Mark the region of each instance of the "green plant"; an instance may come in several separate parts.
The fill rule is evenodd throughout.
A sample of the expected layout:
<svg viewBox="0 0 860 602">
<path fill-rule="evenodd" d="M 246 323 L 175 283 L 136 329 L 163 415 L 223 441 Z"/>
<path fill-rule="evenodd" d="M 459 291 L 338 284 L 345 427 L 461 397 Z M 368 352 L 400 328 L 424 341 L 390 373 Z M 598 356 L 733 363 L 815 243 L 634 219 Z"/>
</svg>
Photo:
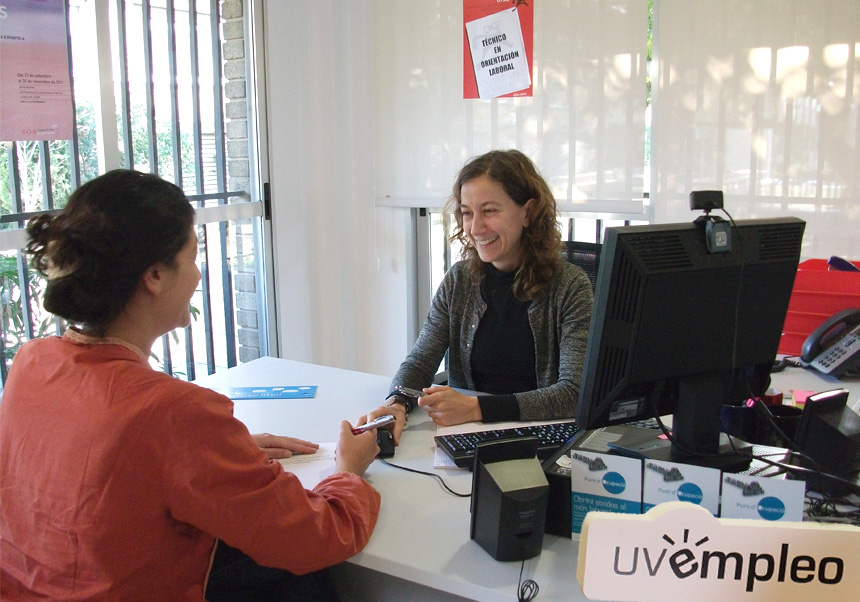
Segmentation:
<svg viewBox="0 0 860 602">
<path fill-rule="evenodd" d="M 43 311 L 41 307 L 41 298 L 44 287 L 44 280 L 38 272 L 28 269 L 27 289 L 30 299 L 30 308 L 25 308 L 18 266 L 18 257 L 14 255 L 0 256 L 0 325 L 2 329 L 4 361 L 10 362 L 21 345 L 30 338 L 25 320 L 25 311 L 32 318 L 32 336 L 36 338 L 56 333 L 56 324 L 53 316 Z"/>
</svg>

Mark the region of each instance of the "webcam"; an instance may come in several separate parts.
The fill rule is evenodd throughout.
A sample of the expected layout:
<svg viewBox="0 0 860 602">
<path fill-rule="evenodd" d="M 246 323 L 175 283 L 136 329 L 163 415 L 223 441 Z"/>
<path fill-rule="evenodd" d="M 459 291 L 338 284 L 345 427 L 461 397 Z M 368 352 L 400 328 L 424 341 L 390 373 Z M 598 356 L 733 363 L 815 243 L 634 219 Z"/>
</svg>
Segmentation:
<svg viewBox="0 0 860 602">
<path fill-rule="evenodd" d="M 722 253 L 732 251 L 731 224 L 719 216 L 710 215 L 711 211 L 717 209 L 723 210 L 723 191 L 706 190 L 708 191 L 694 191 L 689 194 L 690 209 L 694 211 L 704 211 L 705 215 L 701 216 L 694 221 L 704 222 L 707 247 L 710 253 Z"/>
<path fill-rule="evenodd" d="M 724 205 L 723 200 L 723 191 L 706 190 L 708 191 L 694 191 L 689 194 L 690 209 L 694 211 L 705 211 L 706 215 L 715 209 L 723 209 Z"/>
</svg>

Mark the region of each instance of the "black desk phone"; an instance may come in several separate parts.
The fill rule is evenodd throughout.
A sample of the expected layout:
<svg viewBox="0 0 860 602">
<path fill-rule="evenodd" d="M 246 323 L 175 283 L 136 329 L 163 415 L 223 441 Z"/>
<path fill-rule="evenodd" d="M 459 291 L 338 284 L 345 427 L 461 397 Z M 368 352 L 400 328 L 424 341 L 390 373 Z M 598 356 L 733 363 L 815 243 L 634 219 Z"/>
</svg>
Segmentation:
<svg viewBox="0 0 860 602">
<path fill-rule="evenodd" d="M 850 308 L 838 312 L 828 319 L 812 332 L 802 346 L 800 359 L 806 365 L 824 374 L 839 376 L 844 374 L 855 376 L 860 374 L 860 309 Z"/>
</svg>

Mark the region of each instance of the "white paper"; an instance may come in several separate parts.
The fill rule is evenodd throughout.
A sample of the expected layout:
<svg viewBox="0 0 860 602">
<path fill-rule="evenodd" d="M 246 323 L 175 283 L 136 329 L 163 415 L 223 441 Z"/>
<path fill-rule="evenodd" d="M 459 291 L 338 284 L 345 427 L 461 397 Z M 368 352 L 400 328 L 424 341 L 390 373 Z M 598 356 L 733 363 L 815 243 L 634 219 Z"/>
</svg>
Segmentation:
<svg viewBox="0 0 860 602">
<path fill-rule="evenodd" d="M 506 10 L 466 23 L 466 27 L 480 99 L 493 98 L 528 88 L 531 84 L 529 69 L 518 12 L 515 8 Z"/>
<path fill-rule="evenodd" d="M 336 443 L 321 443 L 318 450 L 313 454 L 294 454 L 289 458 L 277 460 L 283 465 L 285 471 L 293 473 L 297 476 L 305 489 L 313 489 L 320 481 L 335 473 L 335 455 Z"/>
<path fill-rule="evenodd" d="M 458 467 L 450 456 L 442 449 L 438 445 L 434 449 L 434 468 L 457 469 L 467 470 L 467 467 Z"/>
</svg>

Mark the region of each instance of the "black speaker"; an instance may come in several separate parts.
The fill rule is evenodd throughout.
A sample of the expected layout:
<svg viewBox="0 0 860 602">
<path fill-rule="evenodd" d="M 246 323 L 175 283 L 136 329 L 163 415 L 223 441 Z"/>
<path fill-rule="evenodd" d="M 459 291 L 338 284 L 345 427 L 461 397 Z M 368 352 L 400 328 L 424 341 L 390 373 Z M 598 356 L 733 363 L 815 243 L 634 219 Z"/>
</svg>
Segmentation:
<svg viewBox="0 0 860 602">
<path fill-rule="evenodd" d="M 800 418 L 795 445 L 814 462 L 792 460 L 812 471 L 801 476 L 807 481 L 807 489 L 838 496 L 850 493 L 860 496 L 860 416 L 847 406 L 849 392 L 843 388 L 819 393 L 808 397 Z"/>
<path fill-rule="evenodd" d="M 538 555 L 541 550 L 545 525 L 549 486 L 545 475 L 537 456 L 538 439 L 534 437 L 507 439 L 479 444 L 476 448 L 473 471 L 470 536 L 496 560 L 505 561 L 523 560 Z"/>
</svg>

